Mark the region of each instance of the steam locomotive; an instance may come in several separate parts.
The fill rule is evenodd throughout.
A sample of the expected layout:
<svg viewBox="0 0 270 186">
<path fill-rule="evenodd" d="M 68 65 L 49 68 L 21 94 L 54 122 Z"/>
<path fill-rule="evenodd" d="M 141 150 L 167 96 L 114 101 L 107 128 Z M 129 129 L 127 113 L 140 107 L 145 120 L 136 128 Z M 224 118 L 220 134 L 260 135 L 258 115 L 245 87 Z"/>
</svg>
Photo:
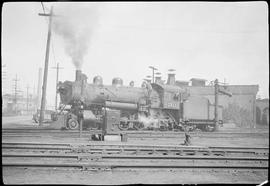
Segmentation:
<svg viewBox="0 0 270 186">
<path fill-rule="evenodd" d="M 214 117 L 214 112 L 208 99 L 201 97 L 193 97 L 188 94 L 187 90 L 181 87 L 157 82 L 155 83 L 143 82 L 142 87 L 123 86 L 123 80 L 119 78 L 114 78 L 111 85 L 103 85 L 102 77 L 98 76 L 94 77 L 93 83 L 87 83 L 87 76 L 79 70 L 76 70 L 76 78 L 74 82 L 71 81 L 59 82 L 58 89 L 62 105 L 70 107 L 66 114 L 64 125 L 67 129 L 75 130 L 79 128 L 79 122 L 83 122 L 83 127 L 102 129 L 108 132 L 127 130 L 183 130 L 187 128 L 191 130 L 198 128 L 202 130 L 210 131 L 214 131 L 217 123 Z"/>
</svg>

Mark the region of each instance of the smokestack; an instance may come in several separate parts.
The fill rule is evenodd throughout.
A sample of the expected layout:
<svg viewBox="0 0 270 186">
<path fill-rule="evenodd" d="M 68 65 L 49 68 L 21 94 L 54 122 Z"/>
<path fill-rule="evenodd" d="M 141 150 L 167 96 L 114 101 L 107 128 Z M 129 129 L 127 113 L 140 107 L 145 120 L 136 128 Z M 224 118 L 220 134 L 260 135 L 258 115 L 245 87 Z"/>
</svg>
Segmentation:
<svg viewBox="0 0 270 186">
<path fill-rule="evenodd" d="M 76 70 L 76 74 L 75 81 L 81 81 L 81 78 L 82 74 L 81 70 Z"/>
<path fill-rule="evenodd" d="M 170 85 L 174 85 L 175 83 L 175 74 L 169 73 L 168 76 L 167 84 Z"/>
</svg>

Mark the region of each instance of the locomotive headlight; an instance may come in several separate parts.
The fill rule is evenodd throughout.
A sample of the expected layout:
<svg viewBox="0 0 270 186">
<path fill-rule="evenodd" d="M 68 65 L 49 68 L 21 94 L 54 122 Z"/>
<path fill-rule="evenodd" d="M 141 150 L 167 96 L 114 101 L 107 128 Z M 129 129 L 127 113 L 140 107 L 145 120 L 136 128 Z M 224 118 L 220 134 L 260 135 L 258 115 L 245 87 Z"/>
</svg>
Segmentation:
<svg viewBox="0 0 270 186">
<path fill-rule="evenodd" d="M 59 82 L 57 86 L 57 90 L 60 94 L 64 95 L 68 93 L 67 92 L 65 84 L 61 82 Z"/>
<path fill-rule="evenodd" d="M 58 91 L 60 92 L 58 93 L 65 95 L 67 93 L 67 89 L 66 91 L 65 87 L 59 87 Z"/>
</svg>

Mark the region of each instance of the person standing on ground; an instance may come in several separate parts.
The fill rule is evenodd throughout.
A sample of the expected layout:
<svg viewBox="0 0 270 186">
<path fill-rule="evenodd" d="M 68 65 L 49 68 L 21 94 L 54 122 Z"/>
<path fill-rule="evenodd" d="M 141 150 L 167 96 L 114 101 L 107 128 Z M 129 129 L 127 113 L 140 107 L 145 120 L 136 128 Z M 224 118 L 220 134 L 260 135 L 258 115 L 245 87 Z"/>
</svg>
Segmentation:
<svg viewBox="0 0 270 186">
<path fill-rule="evenodd" d="M 186 145 L 187 146 L 191 145 L 191 137 L 189 133 L 188 129 L 185 125 L 184 130 L 185 134 L 185 138 L 184 143 L 180 144 L 182 145 Z"/>
</svg>

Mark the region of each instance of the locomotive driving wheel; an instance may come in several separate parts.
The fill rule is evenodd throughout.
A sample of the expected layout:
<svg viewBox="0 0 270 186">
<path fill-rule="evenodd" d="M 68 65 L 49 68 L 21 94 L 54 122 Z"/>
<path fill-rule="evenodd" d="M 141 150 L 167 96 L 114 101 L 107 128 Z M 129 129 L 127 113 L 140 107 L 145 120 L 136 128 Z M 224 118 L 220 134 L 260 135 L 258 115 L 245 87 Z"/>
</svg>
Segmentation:
<svg viewBox="0 0 270 186">
<path fill-rule="evenodd" d="M 129 122 L 127 120 L 129 119 L 127 117 L 123 117 L 122 120 L 121 122 L 120 120 L 120 124 L 118 126 L 120 130 L 127 130 L 129 127 Z"/>
<path fill-rule="evenodd" d="M 140 130 L 144 129 L 144 124 L 141 122 L 137 122 L 133 124 L 135 125 L 133 126 L 136 130 Z"/>
<path fill-rule="evenodd" d="M 205 128 L 206 131 L 209 132 L 213 132 L 215 128 L 215 127 L 210 125 L 206 125 Z"/>
<path fill-rule="evenodd" d="M 132 116 L 132 113 L 127 111 L 121 111 L 121 120 L 119 125 L 118 126 L 119 129 L 122 130 L 128 130 L 130 126 L 130 124 L 129 120 Z"/>
<path fill-rule="evenodd" d="M 68 128 L 72 130 L 78 129 L 79 128 L 79 124 L 77 120 L 72 118 L 68 120 Z"/>
</svg>

